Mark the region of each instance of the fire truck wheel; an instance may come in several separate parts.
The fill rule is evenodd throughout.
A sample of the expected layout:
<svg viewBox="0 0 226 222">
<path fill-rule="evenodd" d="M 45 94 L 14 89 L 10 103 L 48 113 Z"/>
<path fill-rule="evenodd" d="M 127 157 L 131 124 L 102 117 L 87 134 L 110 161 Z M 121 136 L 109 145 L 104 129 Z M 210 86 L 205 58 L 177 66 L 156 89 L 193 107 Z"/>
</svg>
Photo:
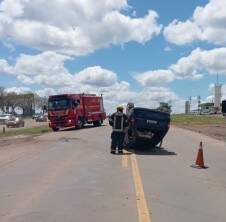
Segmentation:
<svg viewBox="0 0 226 222">
<path fill-rule="evenodd" d="M 83 128 L 83 124 L 84 125 L 82 120 L 80 119 L 79 118 L 76 126 L 77 129 L 79 129 Z"/>
<path fill-rule="evenodd" d="M 53 128 L 51 129 L 55 132 L 59 131 L 59 128 Z"/>
<path fill-rule="evenodd" d="M 102 121 L 100 120 L 96 120 L 98 121 L 94 121 L 93 124 L 93 125 L 97 127 L 102 125 Z"/>
</svg>

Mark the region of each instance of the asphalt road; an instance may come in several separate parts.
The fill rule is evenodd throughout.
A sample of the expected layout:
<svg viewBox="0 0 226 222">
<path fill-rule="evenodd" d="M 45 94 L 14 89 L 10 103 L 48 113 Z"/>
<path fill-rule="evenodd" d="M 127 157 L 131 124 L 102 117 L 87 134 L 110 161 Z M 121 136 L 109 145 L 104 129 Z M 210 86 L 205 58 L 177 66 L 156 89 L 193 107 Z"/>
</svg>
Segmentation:
<svg viewBox="0 0 226 222">
<path fill-rule="evenodd" d="M 0 222 L 11 222 L 94 222 L 128 222 L 182 222 L 194 221 L 199 222 L 221 222 L 226 221 L 226 213 L 225 209 L 226 197 L 226 147 L 224 143 L 193 132 L 175 128 L 171 129 L 163 144 L 163 149 L 152 151 L 139 150 L 135 152 L 128 152 L 124 155 L 110 155 L 109 150 L 110 142 L 109 138 L 111 129 L 107 125 L 99 128 L 88 128 L 81 130 L 74 130 L 47 134 L 31 139 L 0 147 Z M 203 170 L 194 169 L 190 167 L 196 157 L 198 145 L 202 139 L 204 146 L 205 163 L 210 168 Z"/>
</svg>

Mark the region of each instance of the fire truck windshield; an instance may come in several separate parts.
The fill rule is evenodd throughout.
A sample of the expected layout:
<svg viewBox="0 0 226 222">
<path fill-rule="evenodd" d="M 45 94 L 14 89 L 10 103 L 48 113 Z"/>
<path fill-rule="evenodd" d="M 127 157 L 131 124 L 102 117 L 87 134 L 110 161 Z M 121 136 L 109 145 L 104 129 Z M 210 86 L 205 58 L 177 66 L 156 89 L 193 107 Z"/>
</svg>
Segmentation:
<svg viewBox="0 0 226 222">
<path fill-rule="evenodd" d="M 53 110 L 66 109 L 71 107 L 71 100 L 67 98 L 56 98 L 49 100 L 48 104 L 48 108 L 49 110 Z"/>
</svg>

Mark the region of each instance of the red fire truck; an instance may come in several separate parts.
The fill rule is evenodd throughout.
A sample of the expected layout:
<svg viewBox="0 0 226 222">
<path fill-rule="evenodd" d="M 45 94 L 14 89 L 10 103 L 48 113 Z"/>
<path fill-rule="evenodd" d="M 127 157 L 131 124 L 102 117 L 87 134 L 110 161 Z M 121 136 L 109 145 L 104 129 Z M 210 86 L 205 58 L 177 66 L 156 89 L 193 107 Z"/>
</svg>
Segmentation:
<svg viewBox="0 0 226 222">
<path fill-rule="evenodd" d="M 61 128 L 71 127 L 82 128 L 86 123 L 91 124 L 91 123 L 95 126 L 101 126 L 103 122 L 106 118 L 106 114 L 104 110 L 103 100 L 103 96 L 98 96 L 94 94 L 65 94 L 59 95 L 50 96 L 48 102 L 48 117 L 50 122 L 49 125 L 53 130 L 53 131 L 57 131 Z"/>
</svg>

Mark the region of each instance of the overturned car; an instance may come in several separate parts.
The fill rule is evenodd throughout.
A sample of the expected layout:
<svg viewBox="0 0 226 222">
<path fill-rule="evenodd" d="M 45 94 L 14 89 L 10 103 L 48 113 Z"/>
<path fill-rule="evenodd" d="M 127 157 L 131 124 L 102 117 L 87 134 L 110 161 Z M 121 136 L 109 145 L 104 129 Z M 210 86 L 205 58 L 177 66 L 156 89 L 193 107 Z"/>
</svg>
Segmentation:
<svg viewBox="0 0 226 222">
<path fill-rule="evenodd" d="M 154 147 L 161 143 L 168 131 L 170 126 L 170 114 L 166 112 L 163 112 L 151 109 L 143 108 L 135 107 L 137 108 L 134 108 L 130 116 L 129 121 L 130 123 L 128 133 L 128 143 L 127 145 L 131 147 L 138 146 L 142 143 L 143 144 L 144 143 L 150 147 Z"/>
</svg>

